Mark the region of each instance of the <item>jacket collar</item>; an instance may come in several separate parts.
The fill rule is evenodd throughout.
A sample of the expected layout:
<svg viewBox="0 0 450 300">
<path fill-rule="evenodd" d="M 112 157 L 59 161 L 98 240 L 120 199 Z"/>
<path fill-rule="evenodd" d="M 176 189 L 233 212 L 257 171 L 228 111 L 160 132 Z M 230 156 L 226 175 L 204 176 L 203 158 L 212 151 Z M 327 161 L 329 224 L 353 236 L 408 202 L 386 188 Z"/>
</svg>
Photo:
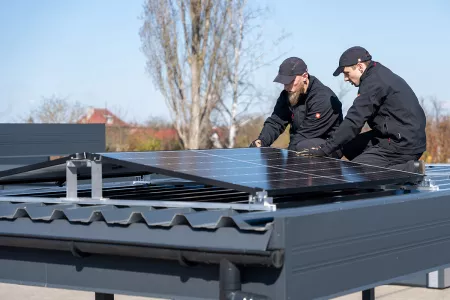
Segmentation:
<svg viewBox="0 0 450 300">
<path fill-rule="evenodd" d="M 378 64 L 377 62 L 373 61 L 368 65 L 368 66 L 362 75 L 360 79 L 360 83 L 361 82 L 366 78 L 372 74 L 375 68 Z"/>
<path fill-rule="evenodd" d="M 305 97 L 306 95 L 307 97 L 310 92 L 315 82 L 315 77 L 311 75 L 308 75 L 309 79 L 309 84 L 307 90 L 305 94 Z"/>
</svg>

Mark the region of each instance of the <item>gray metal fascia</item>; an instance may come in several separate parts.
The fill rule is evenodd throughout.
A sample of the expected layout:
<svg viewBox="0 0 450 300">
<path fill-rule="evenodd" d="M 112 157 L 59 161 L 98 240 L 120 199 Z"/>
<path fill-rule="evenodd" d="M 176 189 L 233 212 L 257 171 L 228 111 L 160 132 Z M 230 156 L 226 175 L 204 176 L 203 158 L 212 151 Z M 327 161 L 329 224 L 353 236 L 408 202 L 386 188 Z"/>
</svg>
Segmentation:
<svg viewBox="0 0 450 300">
<path fill-rule="evenodd" d="M 364 287 L 385 283 L 400 277 L 450 264 L 450 192 L 431 192 L 382 198 L 374 200 L 364 200 L 307 209 L 296 215 L 292 213 L 286 216 L 285 259 L 286 284 L 288 299 L 313 299 L 333 296 Z"/>
<path fill-rule="evenodd" d="M 5 236 L 19 236 L 37 238 L 68 240 L 128 244 L 157 247 L 181 249 L 205 249 L 209 251 L 223 251 L 237 253 L 244 251 L 248 253 L 266 251 L 271 235 L 272 230 L 270 229 L 264 232 L 248 231 L 241 231 L 235 228 L 224 227 L 213 230 L 197 230 L 185 225 L 174 226 L 170 228 L 150 227 L 146 224 L 140 223 L 136 223 L 125 226 L 109 226 L 105 222 L 101 221 L 94 222 L 88 225 L 76 223 L 70 223 L 65 220 L 54 220 L 50 223 L 42 222 L 34 222 L 27 218 L 20 218 L 13 221 L 0 221 L 0 235 Z"/>
</svg>

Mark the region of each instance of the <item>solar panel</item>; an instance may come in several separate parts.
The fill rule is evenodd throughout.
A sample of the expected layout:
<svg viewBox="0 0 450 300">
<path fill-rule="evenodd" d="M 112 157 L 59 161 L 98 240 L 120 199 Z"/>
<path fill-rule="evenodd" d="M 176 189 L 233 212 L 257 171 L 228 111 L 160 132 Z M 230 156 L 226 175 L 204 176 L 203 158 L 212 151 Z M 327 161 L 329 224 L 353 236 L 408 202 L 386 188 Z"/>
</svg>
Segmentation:
<svg viewBox="0 0 450 300">
<path fill-rule="evenodd" d="M 274 195 L 303 192 L 324 191 L 364 187 L 372 187 L 387 184 L 414 182 L 419 181 L 423 176 L 419 174 L 405 172 L 329 158 L 299 156 L 296 152 L 283 149 L 269 148 L 240 148 L 234 149 L 195 150 L 175 151 L 101 153 L 103 157 L 130 164 L 131 166 L 144 165 L 148 167 L 150 171 L 176 177 L 243 191 L 252 193 L 264 190 L 270 195 Z"/>
<path fill-rule="evenodd" d="M 120 177 L 150 173 L 155 173 L 195 181 L 202 184 L 208 184 L 254 194 L 259 191 L 265 191 L 270 195 L 276 195 L 322 191 L 330 191 L 368 187 L 375 187 L 386 184 L 400 184 L 408 182 L 416 182 L 422 179 L 422 175 L 355 163 L 336 159 L 298 156 L 296 152 L 283 149 L 269 148 L 240 148 L 232 149 L 137 152 L 120 152 L 93 154 L 85 153 L 83 157 L 101 157 L 103 178 L 114 177 Z M 13 183 L 59 181 L 64 182 L 66 175 L 66 161 L 72 156 L 68 156 L 53 161 L 40 163 L 0 172 L 0 184 Z M 85 167 L 78 170 L 78 178 L 90 178 L 90 169 Z"/>
<path fill-rule="evenodd" d="M 75 155 L 71 155 L 52 160 L 0 171 L 0 184 L 31 183 L 54 182 L 65 182 L 66 178 L 66 161 L 71 159 Z M 149 172 L 141 169 L 132 169 L 119 165 L 121 164 L 108 163 L 106 160 L 102 167 L 103 169 L 103 178 L 117 177 L 134 176 L 146 174 Z M 91 176 L 91 170 L 87 167 L 78 168 L 78 179 L 89 179 Z"/>
</svg>

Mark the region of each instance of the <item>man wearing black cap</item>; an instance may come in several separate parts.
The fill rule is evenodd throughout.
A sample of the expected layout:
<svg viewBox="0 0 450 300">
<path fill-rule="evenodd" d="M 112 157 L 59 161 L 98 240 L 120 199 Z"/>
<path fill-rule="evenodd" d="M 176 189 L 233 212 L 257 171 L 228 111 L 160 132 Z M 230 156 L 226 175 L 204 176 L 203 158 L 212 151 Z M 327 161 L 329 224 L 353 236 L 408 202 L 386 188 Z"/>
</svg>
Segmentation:
<svg viewBox="0 0 450 300">
<path fill-rule="evenodd" d="M 358 46 L 350 48 L 344 52 L 340 58 L 338 67 L 332 75 L 337 76 L 343 72 L 344 80 L 359 88 L 357 97 L 354 101 L 341 125 L 325 143 L 317 148 L 308 150 L 309 154 L 324 156 L 328 156 L 336 150 L 341 150 L 345 157 L 355 162 L 410 171 L 424 171 L 417 169 L 419 165 L 417 161 L 426 149 L 426 137 L 425 130 L 426 120 L 424 112 L 415 94 L 408 84 L 400 77 L 389 69 L 378 62 L 372 61 L 372 57 L 366 49 Z M 372 130 L 359 134 L 366 122 Z"/>
<path fill-rule="evenodd" d="M 266 119 L 264 126 L 257 140 L 251 143 L 250 147 L 268 147 L 284 132 L 288 124 L 291 124 L 289 149 L 293 150 L 316 147 L 323 143 L 339 125 L 343 119 L 341 107 L 341 103 L 331 89 L 324 85 L 314 76 L 308 74 L 307 66 L 302 59 L 295 57 L 290 57 L 283 61 L 279 68 L 278 76 L 273 81 L 283 84 L 284 88 L 277 101 L 275 107 L 271 116 Z"/>
</svg>

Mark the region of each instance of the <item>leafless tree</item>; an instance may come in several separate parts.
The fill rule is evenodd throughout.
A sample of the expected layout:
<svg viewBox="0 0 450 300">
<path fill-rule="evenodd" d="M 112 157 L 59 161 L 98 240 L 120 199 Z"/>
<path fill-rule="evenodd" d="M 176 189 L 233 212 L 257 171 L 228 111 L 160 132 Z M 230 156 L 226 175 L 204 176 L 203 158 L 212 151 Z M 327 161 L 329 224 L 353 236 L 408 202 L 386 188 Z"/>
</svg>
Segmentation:
<svg viewBox="0 0 450 300">
<path fill-rule="evenodd" d="M 435 96 L 431 96 L 433 97 L 430 97 L 430 100 L 434 114 L 434 118 L 437 123 L 440 119 L 441 114 L 442 116 L 443 110 L 443 102 L 438 100 L 439 99 Z"/>
<path fill-rule="evenodd" d="M 450 146 L 448 137 L 450 136 L 450 118 L 448 113 L 445 109 L 444 102 L 438 100 L 436 96 L 423 97 L 422 95 L 419 99 L 421 105 L 424 110 L 427 120 L 426 124 L 427 146 L 427 151 L 423 154 L 422 159 L 429 163 L 446 163 L 450 162 Z"/>
<path fill-rule="evenodd" d="M 144 23 L 140 31 L 140 35 L 143 45 L 142 49 L 147 59 L 147 69 L 152 78 L 155 85 L 162 93 L 171 112 L 175 127 L 184 147 L 190 149 L 196 149 L 204 146 L 208 140 L 202 133 L 208 132 L 210 127 L 210 115 L 217 102 L 224 80 L 224 48 L 226 44 L 223 38 L 230 19 L 230 11 L 227 1 L 201 0 L 147 0 L 144 6 Z"/>
<path fill-rule="evenodd" d="M 448 113 L 445 109 L 444 104 L 444 102 L 439 100 L 436 96 L 424 97 L 423 96 L 419 98 L 419 101 L 424 111 L 428 121 L 438 122 L 442 117 L 448 115 Z"/>
<path fill-rule="evenodd" d="M 49 97 L 42 97 L 41 101 L 36 109 L 32 110 L 30 114 L 26 119 L 26 122 L 31 123 L 75 123 L 81 118 L 85 111 L 85 108 L 78 102 L 70 102 L 67 97 L 60 97 L 53 95 Z"/>
<path fill-rule="evenodd" d="M 263 67 L 279 59 L 284 53 L 276 53 L 282 41 L 287 38 L 288 34 L 282 33 L 276 40 L 272 41 L 272 46 L 270 50 L 266 49 L 264 43 L 263 26 L 265 12 L 264 8 L 255 7 L 255 2 L 250 8 L 245 0 L 239 0 L 229 3 L 233 7 L 230 19 L 230 27 L 226 32 L 226 38 L 230 45 L 227 49 L 227 54 L 225 57 L 227 69 L 226 84 L 218 104 L 215 109 L 221 117 L 223 123 L 225 123 L 228 129 L 228 135 L 226 141 L 226 147 L 233 148 L 236 142 L 236 137 L 241 126 L 250 121 L 247 113 L 249 109 L 257 100 L 261 100 L 268 91 L 257 87 L 253 81 L 253 75 Z M 274 55 L 270 58 L 266 58 L 267 51 Z"/>
<path fill-rule="evenodd" d="M 340 82 L 339 90 L 337 95 L 340 100 L 342 101 L 343 98 L 350 92 L 351 88 L 348 84 L 343 81 Z"/>
<path fill-rule="evenodd" d="M 252 63 L 259 59 L 254 50 L 258 46 L 244 43 L 246 34 L 253 29 L 248 25 L 258 17 L 258 10 L 247 9 L 247 0 L 231 0 L 227 1 L 207 0 L 146 0 L 144 7 L 144 23 L 140 31 L 143 52 L 147 58 L 147 70 L 157 88 L 161 91 L 172 114 L 174 125 L 185 148 L 196 149 L 207 145 L 212 126 L 211 117 L 214 110 L 224 117 L 229 128 L 230 140 L 234 141 L 238 126 L 239 104 L 242 104 L 244 111 L 249 104 L 239 102 L 251 86 L 250 82 L 244 82 L 243 78 L 256 68 Z M 243 59 L 244 55 L 249 57 L 253 56 L 253 61 Z"/>
<path fill-rule="evenodd" d="M 147 127 L 156 129 L 163 128 L 169 128 L 173 126 L 173 124 L 168 120 L 164 118 L 159 116 L 154 116 L 156 117 L 150 117 L 144 122 L 144 126 Z"/>
</svg>

